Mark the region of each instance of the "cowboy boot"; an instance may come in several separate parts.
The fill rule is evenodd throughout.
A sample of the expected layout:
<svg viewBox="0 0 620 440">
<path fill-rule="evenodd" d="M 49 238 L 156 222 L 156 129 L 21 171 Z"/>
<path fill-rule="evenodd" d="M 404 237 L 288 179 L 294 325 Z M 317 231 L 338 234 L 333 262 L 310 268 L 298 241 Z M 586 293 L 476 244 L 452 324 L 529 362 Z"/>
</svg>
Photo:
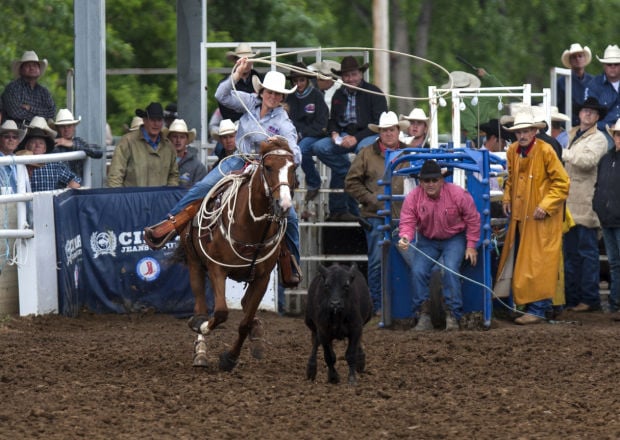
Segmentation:
<svg viewBox="0 0 620 440">
<path fill-rule="evenodd" d="M 302 272 L 300 267 L 288 248 L 287 243 L 282 242 L 278 263 L 280 270 L 283 287 L 291 288 L 296 287 L 302 281 Z"/>
<path fill-rule="evenodd" d="M 169 218 L 158 223 L 144 228 L 144 240 L 151 249 L 156 250 L 161 248 L 168 242 L 184 229 L 185 225 L 194 217 L 202 202 L 202 200 L 194 201 L 175 216 L 169 216 Z"/>
</svg>

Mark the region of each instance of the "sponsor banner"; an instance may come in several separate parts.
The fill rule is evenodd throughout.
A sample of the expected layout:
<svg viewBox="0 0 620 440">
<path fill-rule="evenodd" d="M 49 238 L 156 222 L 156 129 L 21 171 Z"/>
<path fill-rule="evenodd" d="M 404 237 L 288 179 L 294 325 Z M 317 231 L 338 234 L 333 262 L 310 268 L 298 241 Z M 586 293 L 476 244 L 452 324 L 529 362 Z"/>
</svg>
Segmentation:
<svg viewBox="0 0 620 440">
<path fill-rule="evenodd" d="M 83 310 L 99 313 L 127 313 L 151 310 L 188 316 L 193 311 L 193 296 L 190 289 L 187 269 L 183 265 L 171 263 L 170 258 L 178 246 L 178 238 L 159 251 L 152 251 L 143 240 L 143 228 L 164 218 L 170 208 L 181 198 L 185 189 L 159 188 L 96 189 L 68 191 L 56 197 L 54 202 L 58 263 L 59 310 L 62 315 L 74 316 Z"/>
<path fill-rule="evenodd" d="M 54 198 L 58 278 L 59 312 L 64 315 L 75 316 L 82 310 L 98 313 L 128 313 L 152 310 L 183 316 L 192 314 L 194 304 L 187 267 L 170 261 L 179 244 L 178 237 L 160 250 L 152 251 L 143 240 L 143 228 L 159 221 L 167 216 L 168 210 L 184 195 L 185 189 L 165 187 L 155 188 L 126 188 L 77 190 L 67 191 Z M 245 284 L 227 279 L 226 294 L 228 308 L 241 308 L 241 299 L 245 291 Z M 266 293 L 260 305 L 261 309 L 276 311 L 277 278 L 274 270 Z"/>
</svg>

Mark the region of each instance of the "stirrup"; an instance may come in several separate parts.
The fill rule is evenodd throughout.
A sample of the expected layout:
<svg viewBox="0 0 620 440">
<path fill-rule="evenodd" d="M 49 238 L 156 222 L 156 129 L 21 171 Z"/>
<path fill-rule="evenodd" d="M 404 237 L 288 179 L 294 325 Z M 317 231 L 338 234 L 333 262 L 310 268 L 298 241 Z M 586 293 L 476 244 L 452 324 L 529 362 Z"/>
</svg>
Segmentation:
<svg viewBox="0 0 620 440">
<path fill-rule="evenodd" d="M 158 250 L 165 246 L 165 244 L 175 237 L 177 233 L 173 223 L 168 219 L 155 225 L 144 228 L 144 240 L 149 247 L 154 250 Z"/>
</svg>

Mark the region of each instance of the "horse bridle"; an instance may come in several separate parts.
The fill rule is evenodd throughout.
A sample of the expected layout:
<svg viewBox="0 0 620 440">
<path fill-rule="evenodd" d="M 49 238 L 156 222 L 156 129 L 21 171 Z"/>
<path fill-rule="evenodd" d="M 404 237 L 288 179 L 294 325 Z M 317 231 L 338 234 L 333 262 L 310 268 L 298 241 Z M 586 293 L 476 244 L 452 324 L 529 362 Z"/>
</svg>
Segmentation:
<svg viewBox="0 0 620 440">
<path fill-rule="evenodd" d="M 273 193 L 277 190 L 282 186 L 288 186 L 290 189 L 292 185 L 287 182 L 280 182 L 272 188 L 268 186 L 267 180 L 264 173 L 264 161 L 266 157 L 273 155 L 281 156 L 285 156 L 294 162 L 294 158 L 292 153 L 286 150 L 282 149 L 278 149 L 265 153 L 262 157 L 260 162 L 261 172 L 261 176 L 266 192 L 269 196 L 270 201 L 273 201 Z"/>
</svg>

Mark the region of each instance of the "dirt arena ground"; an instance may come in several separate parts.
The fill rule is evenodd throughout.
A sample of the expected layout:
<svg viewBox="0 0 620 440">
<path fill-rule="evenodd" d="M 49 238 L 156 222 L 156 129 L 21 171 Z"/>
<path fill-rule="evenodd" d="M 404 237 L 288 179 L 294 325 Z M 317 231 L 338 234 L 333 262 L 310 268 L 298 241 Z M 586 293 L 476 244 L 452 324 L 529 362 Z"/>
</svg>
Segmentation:
<svg viewBox="0 0 620 440">
<path fill-rule="evenodd" d="M 205 369 L 192 368 L 193 335 L 184 320 L 162 315 L 91 315 L 69 318 L 54 315 L 19 318 L 3 317 L 0 322 L 0 439 L 184 439 L 207 438 L 229 439 L 252 438 L 285 439 L 384 439 L 405 438 L 436 439 L 620 439 L 620 323 L 614 323 L 602 312 L 579 315 L 564 313 L 565 323 L 521 327 L 497 319 L 489 331 L 432 332 L 419 334 L 403 329 L 379 329 L 374 321 L 366 326 L 367 373 L 360 376 L 357 387 L 347 385 L 343 343 L 337 344 L 338 368 L 345 383 L 328 385 L 323 367 L 315 383 L 305 380 L 305 366 L 309 351 L 309 333 L 301 317 L 284 317 L 261 311 L 268 341 L 265 360 L 253 360 L 245 346 L 238 366 L 231 374 L 217 371 L 217 356 L 234 338 L 240 312 L 233 311 L 228 322 L 210 337 L 210 366 Z"/>
</svg>

